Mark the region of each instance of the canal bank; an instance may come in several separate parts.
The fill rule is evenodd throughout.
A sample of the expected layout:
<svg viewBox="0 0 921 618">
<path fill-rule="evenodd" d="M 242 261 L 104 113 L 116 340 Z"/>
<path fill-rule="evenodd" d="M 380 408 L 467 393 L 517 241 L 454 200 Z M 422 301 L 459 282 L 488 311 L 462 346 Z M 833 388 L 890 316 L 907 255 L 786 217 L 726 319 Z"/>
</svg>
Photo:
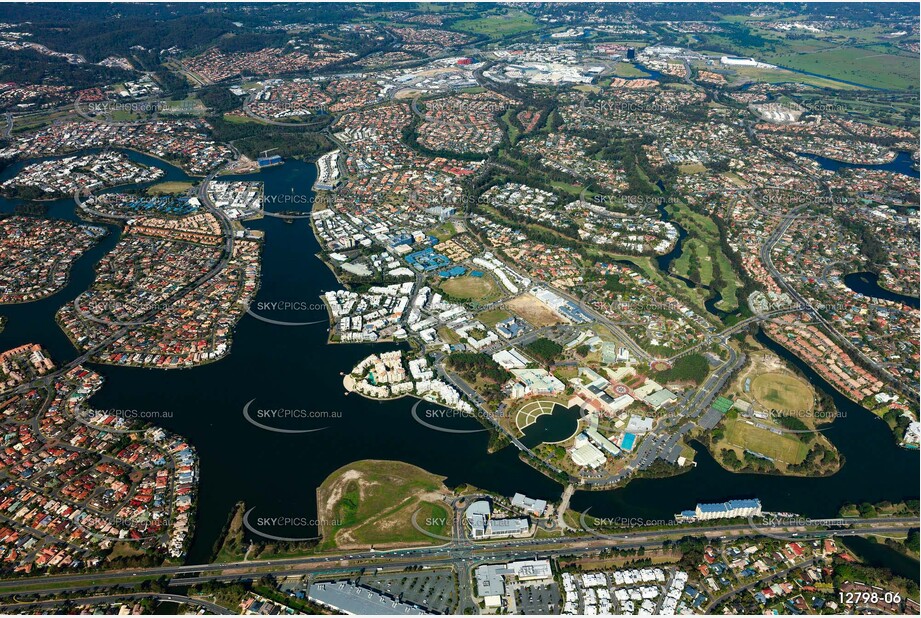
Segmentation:
<svg viewBox="0 0 921 618">
<path fill-rule="evenodd" d="M 887 569 L 894 574 L 917 582 L 921 563 L 916 559 L 888 546 L 882 538 L 842 537 L 841 541 L 851 551 L 867 566 Z"/>
<path fill-rule="evenodd" d="M 887 171 L 902 174 L 910 177 L 917 178 L 921 177 L 918 170 L 914 169 L 910 153 L 899 150 L 895 159 L 887 163 L 877 165 L 852 163 L 845 162 L 809 153 L 796 153 L 800 156 L 814 160 L 825 170 L 836 172 L 841 169 L 851 168 L 873 170 Z"/>
<path fill-rule="evenodd" d="M 708 291 L 708 295 L 704 303 L 704 309 L 722 322 L 731 317 L 740 315 L 742 311 L 741 307 L 729 312 L 719 309 L 716 305 L 723 300 L 722 294 L 711 286 L 702 285 L 686 277 L 674 273 L 671 269 L 672 262 L 682 256 L 684 248 L 684 241 L 688 236 L 688 232 L 681 224 L 674 220 L 673 216 L 667 209 L 665 199 L 657 205 L 657 210 L 662 220 L 674 226 L 678 232 L 678 237 L 674 246 L 669 252 L 655 258 L 657 266 L 664 276 L 672 277 L 683 282 L 685 286 L 691 289 L 701 288 Z"/>
<path fill-rule="evenodd" d="M 89 364 L 106 379 L 103 388 L 90 402 L 93 407 L 169 411 L 173 415 L 156 422 L 188 439 L 200 455 L 201 479 L 196 536 L 188 558 L 192 563 L 207 560 L 229 512 L 239 500 L 254 509 L 252 517 L 317 518 L 316 489 L 332 471 L 359 459 L 401 460 L 445 477 L 449 486 L 466 483 L 505 495 L 521 492 L 533 497 L 559 501 L 563 488 L 520 460 L 515 446 L 488 455 L 489 432 L 460 434 L 435 431 L 416 422 L 411 415 L 414 398 L 380 403 L 345 393 L 341 376 L 369 354 L 394 349 L 393 345 L 327 345 L 327 312 L 318 298 L 324 291 L 340 287 L 332 272 L 315 256 L 321 250 L 306 219 L 290 223 L 270 216 L 245 225 L 265 232 L 261 286 L 254 302 L 305 302 L 305 310 L 274 311 L 268 318 L 291 322 L 322 321 L 310 326 L 288 327 L 267 323 L 247 315 L 237 324 L 229 357 L 191 370 L 164 371 Z M 838 419 L 828 434 L 848 460 L 839 475 L 823 479 L 803 479 L 727 473 L 698 446 L 697 468 L 676 478 L 635 480 L 619 491 L 577 492 L 572 506 L 599 517 L 630 516 L 663 519 L 700 501 L 719 501 L 738 496 L 760 496 L 766 509 L 818 516 L 833 515 L 842 503 L 917 498 L 918 476 L 917 456 L 896 447 L 884 423 L 852 403 L 845 418 Z M 57 295 L 32 304 L 0 307 L 0 314 L 10 318 L 0 342 L 3 349 L 33 341 L 46 347 L 60 366 L 78 355 L 54 322 L 54 311 L 92 285 L 95 264 L 117 243 L 117 228 L 110 226 L 110 235 L 75 263 L 68 286 Z M 290 160 L 283 165 L 234 179 L 263 180 L 271 211 L 310 210 L 314 197 L 315 165 Z M 261 424 L 296 430 L 319 429 L 301 434 L 279 433 L 253 426 L 242 413 L 251 400 L 250 411 L 303 410 L 310 418 L 260 419 Z M 75 220 L 74 202 L 70 198 L 49 204 L 49 217 Z M 316 529 L 275 527 L 264 531 L 277 536 L 310 537 Z M 475 419 L 455 418 L 448 421 L 453 428 L 482 429 Z M 157 161 L 169 180 L 191 180 L 178 169 Z M 3 201 L 0 211 L 12 212 L 14 201 Z M 816 385 L 814 373 L 805 372 Z"/>
<path fill-rule="evenodd" d="M 623 489 L 607 492 L 576 492 L 571 506 L 578 511 L 590 508 L 593 516 L 617 516 L 656 519 L 668 518 L 683 509 L 692 508 L 699 502 L 721 502 L 731 498 L 755 497 L 760 499 L 766 511 L 797 513 L 807 517 L 836 517 L 840 507 L 849 503 L 916 500 L 920 479 L 917 453 L 898 447 L 887 424 L 870 412 L 837 392 L 811 368 L 760 331 L 755 338 L 764 346 L 799 369 L 810 383 L 830 397 L 838 412 L 837 417 L 824 432 L 845 460 L 840 471 L 830 477 L 816 478 L 729 472 L 721 467 L 703 446 L 694 444 L 696 467 L 685 474 L 670 478 L 633 480 Z"/>
<path fill-rule="evenodd" d="M 879 285 L 879 276 L 871 272 L 858 272 L 846 275 L 843 279 L 844 284 L 853 291 L 864 296 L 900 303 L 916 309 L 921 305 L 921 299 L 915 297 L 897 293 L 884 288 Z"/>
</svg>

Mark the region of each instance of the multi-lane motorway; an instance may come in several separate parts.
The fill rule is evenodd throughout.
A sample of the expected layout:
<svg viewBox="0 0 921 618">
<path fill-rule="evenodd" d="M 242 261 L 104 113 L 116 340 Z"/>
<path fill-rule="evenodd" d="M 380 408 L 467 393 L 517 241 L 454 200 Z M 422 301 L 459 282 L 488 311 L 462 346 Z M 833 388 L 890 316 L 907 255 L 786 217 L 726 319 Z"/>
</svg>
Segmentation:
<svg viewBox="0 0 921 618">
<path fill-rule="evenodd" d="M 235 613 L 222 606 L 206 600 L 194 598 L 178 594 L 150 592 L 132 592 L 128 593 L 118 593 L 78 597 L 70 597 L 66 600 L 60 599 L 55 599 L 39 601 L 21 601 L 5 603 L 0 603 L 0 612 L 6 613 L 16 610 L 20 611 L 33 609 L 56 610 L 61 610 L 65 603 L 70 606 L 85 604 L 90 605 L 108 604 L 122 602 L 139 601 L 147 599 L 151 599 L 163 602 L 171 602 L 199 607 L 217 615 L 235 615 Z"/>
<path fill-rule="evenodd" d="M 0 597 L 21 594 L 25 589 L 34 594 L 88 589 L 104 585 L 110 587 L 122 584 L 136 584 L 142 579 L 154 580 L 165 578 L 172 586 L 185 586 L 208 581 L 252 580 L 268 575 L 279 577 L 326 574 L 349 573 L 368 568 L 403 568 L 411 566 L 449 566 L 464 565 L 465 572 L 478 563 L 498 562 L 536 556 L 545 557 L 565 555 L 593 554 L 605 549 L 619 549 L 657 546 L 668 540 L 688 536 L 730 537 L 757 534 L 772 530 L 801 538 L 835 535 L 886 534 L 902 533 L 919 525 L 916 517 L 855 519 L 852 528 L 826 527 L 810 530 L 783 525 L 762 524 L 756 528 L 746 522 L 692 527 L 674 527 L 658 530 L 642 529 L 601 536 L 570 536 L 542 539 L 522 539 L 479 543 L 457 540 L 438 546 L 421 547 L 383 552 L 375 551 L 311 555 L 307 557 L 188 565 L 176 565 L 86 573 L 71 573 L 0 580 Z"/>
</svg>

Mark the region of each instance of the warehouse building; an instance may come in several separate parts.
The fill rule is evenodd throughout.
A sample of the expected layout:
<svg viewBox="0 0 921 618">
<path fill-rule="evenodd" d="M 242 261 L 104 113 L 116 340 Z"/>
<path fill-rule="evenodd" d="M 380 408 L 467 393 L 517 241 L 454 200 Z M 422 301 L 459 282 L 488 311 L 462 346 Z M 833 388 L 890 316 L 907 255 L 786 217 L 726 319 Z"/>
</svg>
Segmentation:
<svg viewBox="0 0 921 618">
<path fill-rule="evenodd" d="M 362 586 L 358 586 L 346 581 L 322 582 L 311 584 L 308 593 L 308 597 L 311 601 L 333 610 L 341 612 L 347 615 L 424 615 L 428 613 L 417 607 L 399 601 Z"/>
</svg>

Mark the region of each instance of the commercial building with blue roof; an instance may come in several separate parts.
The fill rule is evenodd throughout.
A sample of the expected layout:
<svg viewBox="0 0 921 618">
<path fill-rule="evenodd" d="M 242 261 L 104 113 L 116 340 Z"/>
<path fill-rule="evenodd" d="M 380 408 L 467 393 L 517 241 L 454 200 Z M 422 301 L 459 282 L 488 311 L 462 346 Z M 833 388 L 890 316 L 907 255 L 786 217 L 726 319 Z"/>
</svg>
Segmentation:
<svg viewBox="0 0 921 618">
<path fill-rule="evenodd" d="M 738 499 L 719 503 L 702 503 L 697 505 L 695 510 L 685 510 L 675 516 L 678 521 L 703 521 L 717 519 L 724 519 L 744 517 L 761 516 L 762 512 L 762 506 L 759 499 Z"/>
<path fill-rule="evenodd" d="M 744 499 L 740 500 L 732 500 L 722 503 L 697 504 L 696 513 L 698 520 L 702 520 L 756 516 L 761 516 L 761 504 L 759 499 Z"/>
</svg>

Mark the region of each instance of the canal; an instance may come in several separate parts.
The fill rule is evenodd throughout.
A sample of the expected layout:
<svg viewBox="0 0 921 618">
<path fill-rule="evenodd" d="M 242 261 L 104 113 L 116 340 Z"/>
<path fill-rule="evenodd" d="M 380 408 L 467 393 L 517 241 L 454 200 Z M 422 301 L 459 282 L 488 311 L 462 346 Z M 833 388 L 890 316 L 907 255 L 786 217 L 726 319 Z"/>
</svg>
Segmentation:
<svg viewBox="0 0 921 618">
<path fill-rule="evenodd" d="M 914 581 L 918 581 L 919 570 L 921 570 L 921 565 L 918 560 L 910 557 L 890 547 L 881 539 L 873 539 L 854 536 L 856 537 L 841 537 L 841 541 L 868 566 L 888 569 L 894 574 Z"/>
<path fill-rule="evenodd" d="M 880 286 L 878 282 L 879 278 L 877 274 L 870 272 L 858 272 L 846 275 L 843 279 L 844 284 L 854 292 L 870 297 L 897 302 L 917 309 L 921 303 L 920 298 L 897 293 L 886 289 Z"/>
<path fill-rule="evenodd" d="M 813 160 L 819 163 L 822 168 L 829 171 L 836 171 L 847 168 L 865 169 L 887 171 L 898 173 L 918 179 L 921 175 L 917 169 L 914 169 L 910 153 L 899 150 L 895 159 L 888 163 L 875 165 L 848 163 L 825 157 L 809 153 L 798 153 L 799 155 Z"/>
<path fill-rule="evenodd" d="M 321 320 L 320 324 L 287 328 L 244 316 L 234 333 L 231 355 L 218 362 L 187 370 L 158 370 L 88 365 L 105 378 L 105 385 L 90 401 L 94 407 L 167 411 L 173 414 L 156 422 L 188 439 L 200 456 L 201 478 L 196 536 L 188 558 L 190 562 L 206 561 L 232 506 L 241 500 L 254 509 L 253 516 L 316 519 L 316 488 L 332 471 L 361 458 L 403 460 L 445 477 L 450 486 L 466 483 L 506 495 L 522 492 L 536 498 L 559 500 L 563 487 L 521 462 L 514 446 L 488 455 L 488 431 L 460 434 L 435 431 L 412 420 L 412 399 L 376 402 L 344 393 L 341 374 L 369 354 L 394 348 L 389 345 L 327 345 L 326 313 L 318 301 L 324 291 L 340 287 L 329 268 L 316 256 L 321 250 L 306 219 L 287 223 L 275 217 L 245 224 L 265 232 L 261 286 L 254 303 L 302 302 L 307 310 L 271 313 L 272 319 L 297 322 Z M 591 510 L 594 516 L 634 516 L 663 519 L 700 501 L 719 501 L 738 496 L 758 496 L 767 510 L 796 512 L 810 516 L 833 516 L 842 503 L 918 498 L 918 456 L 897 447 L 885 424 L 865 410 L 837 395 L 807 367 L 803 371 L 815 385 L 830 394 L 845 413 L 827 433 L 847 459 L 839 474 L 825 479 L 789 478 L 727 473 L 698 446 L 697 467 L 678 478 L 635 480 L 623 490 L 575 493 L 573 507 Z M 93 284 L 95 264 L 117 243 L 117 228 L 111 227 L 109 236 L 75 263 L 66 289 L 47 299 L 25 305 L 0 307 L 9 322 L 0 337 L 0 349 L 35 341 L 46 347 L 58 365 L 78 355 L 55 323 L 54 312 Z M 291 160 L 282 165 L 240 178 L 264 181 L 271 211 L 309 210 L 313 200 L 314 164 Z M 243 407 L 252 400 L 252 408 L 304 410 L 313 413 L 311 418 L 293 419 L 278 427 L 319 430 L 301 434 L 284 434 L 257 428 L 243 417 Z M 560 410 L 532 428 L 559 436 L 571 429 L 571 411 Z M 73 199 L 50 202 L 48 216 L 75 220 Z M 179 169 L 136 153 L 128 153 L 136 161 L 151 162 L 168 171 L 168 180 L 188 179 Z M 316 533 L 316 529 L 271 528 L 263 531 L 277 536 L 306 537 Z M 452 419 L 453 427 L 476 429 L 481 426 L 473 419 Z M 0 212 L 12 212 L 16 201 L 0 201 Z M 14 165 L 0 173 L 0 183 L 16 171 Z"/>
</svg>

